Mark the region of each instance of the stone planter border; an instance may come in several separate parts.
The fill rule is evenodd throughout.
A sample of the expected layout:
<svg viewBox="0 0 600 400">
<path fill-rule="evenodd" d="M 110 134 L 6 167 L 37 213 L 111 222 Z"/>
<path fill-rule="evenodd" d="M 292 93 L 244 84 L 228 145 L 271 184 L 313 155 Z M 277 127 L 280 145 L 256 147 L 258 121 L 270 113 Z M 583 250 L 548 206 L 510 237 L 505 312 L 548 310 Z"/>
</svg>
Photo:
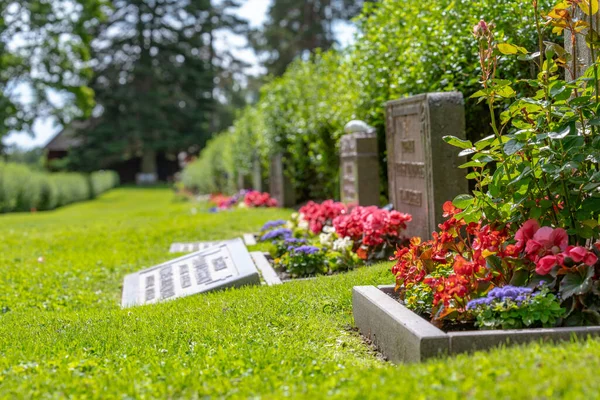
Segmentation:
<svg viewBox="0 0 600 400">
<path fill-rule="evenodd" d="M 262 252 L 251 252 L 250 254 L 256 266 L 260 272 L 263 279 L 266 284 L 270 286 L 275 285 L 283 283 L 282 282 L 270 263 Z"/>
<path fill-rule="evenodd" d="M 246 246 L 252 246 L 257 245 L 255 234 L 249 233 L 245 233 L 247 234 L 243 234 L 243 240 Z"/>
<path fill-rule="evenodd" d="M 371 341 L 388 360 L 398 363 L 420 362 L 433 357 L 490 349 L 498 346 L 520 344 L 536 341 L 560 341 L 569 340 L 574 337 L 583 338 L 590 336 L 600 336 L 600 326 L 559 328 L 449 332 L 444 332 L 404 306 L 389 295 L 393 292 L 394 286 L 354 286 L 353 291 L 353 312 L 355 323 L 361 334 Z"/>
</svg>

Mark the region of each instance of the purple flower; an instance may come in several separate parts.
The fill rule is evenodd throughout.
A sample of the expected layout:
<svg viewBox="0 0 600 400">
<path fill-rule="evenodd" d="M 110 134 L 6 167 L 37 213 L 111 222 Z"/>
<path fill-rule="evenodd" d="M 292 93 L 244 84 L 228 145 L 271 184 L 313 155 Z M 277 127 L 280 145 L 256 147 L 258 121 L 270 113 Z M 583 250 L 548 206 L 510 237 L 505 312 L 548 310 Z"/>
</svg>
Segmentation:
<svg viewBox="0 0 600 400">
<path fill-rule="evenodd" d="M 272 220 L 274 221 L 269 221 L 266 223 L 264 225 L 261 229 L 261 231 L 265 231 L 281 226 L 286 224 L 286 221 L 284 220 Z"/>
<path fill-rule="evenodd" d="M 292 235 L 292 231 L 288 229 L 282 228 L 278 228 L 280 229 L 275 229 L 266 233 L 261 237 L 261 241 L 264 241 L 277 239 L 281 238 L 282 239 L 287 239 L 291 237 Z"/>
<path fill-rule="evenodd" d="M 526 297 L 532 294 L 533 289 L 525 287 L 518 287 L 509 285 L 502 287 L 494 287 L 487 295 L 487 297 L 471 300 L 467 305 L 467 309 L 473 309 L 480 305 L 490 305 L 495 300 L 501 301 L 512 300 L 520 304 L 528 299 Z"/>
<path fill-rule="evenodd" d="M 286 244 L 306 244 L 307 242 L 307 240 L 306 239 L 288 238 L 284 240 L 285 245 Z"/>
<path fill-rule="evenodd" d="M 317 247 L 308 245 L 304 245 L 293 249 L 294 254 L 308 254 L 308 255 L 317 253 L 321 250 Z"/>
</svg>

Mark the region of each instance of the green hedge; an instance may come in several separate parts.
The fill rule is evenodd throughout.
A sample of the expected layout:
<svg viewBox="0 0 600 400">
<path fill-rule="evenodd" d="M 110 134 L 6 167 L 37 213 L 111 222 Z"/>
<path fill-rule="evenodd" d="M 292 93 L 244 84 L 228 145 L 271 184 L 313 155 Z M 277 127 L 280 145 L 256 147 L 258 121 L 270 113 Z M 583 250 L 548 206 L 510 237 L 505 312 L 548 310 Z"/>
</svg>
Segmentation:
<svg viewBox="0 0 600 400">
<path fill-rule="evenodd" d="M 16 211 L 49 210 L 75 202 L 89 199 L 118 185 L 118 175 L 112 171 L 106 171 L 94 172 L 88 176 L 77 173 L 50 173 L 34 170 L 23 164 L 0 162 L 0 212 L 4 213 Z"/>
<path fill-rule="evenodd" d="M 270 155 L 283 151 L 287 162 L 286 172 L 295 183 L 298 200 L 338 197 L 338 144 L 345 124 L 352 119 L 362 119 L 377 129 L 380 141 L 382 181 L 387 183 L 385 161 L 384 102 L 420 93 L 457 90 L 463 93 L 466 100 L 467 136 L 473 139 L 489 134 L 489 116 L 482 106 L 467 98 L 479 88 L 479 68 L 476 45 L 472 32 L 473 27 L 481 18 L 496 23 L 497 40 L 517 43 L 531 49 L 536 47 L 537 36 L 534 28 L 531 7 L 523 7 L 521 0 L 439 0 L 432 2 L 418 2 L 410 0 L 383 0 L 366 4 L 362 14 L 357 19 L 360 33 L 353 47 L 342 52 L 330 51 L 316 54 L 309 60 L 299 60 L 291 64 L 283 76 L 273 79 L 263 87 L 259 103 L 242 112 L 231 130 L 223 134 L 228 140 L 213 140 L 201 154 L 198 161 L 190 165 L 185 174 L 188 187 L 230 192 L 238 174 L 247 175 L 247 162 L 258 154 L 266 167 Z M 530 64 L 511 58 L 501 60 L 502 78 L 531 78 Z M 233 154 L 233 157 L 219 159 L 215 166 L 208 159 L 216 154 Z M 213 171 L 228 177 L 227 184 L 220 184 L 219 179 L 208 177 Z M 540 8 L 548 10 L 552 0 L 540 0 Z M 384 195 L 388 190 L 384 184 L 381 189 Z"/>
</svg>

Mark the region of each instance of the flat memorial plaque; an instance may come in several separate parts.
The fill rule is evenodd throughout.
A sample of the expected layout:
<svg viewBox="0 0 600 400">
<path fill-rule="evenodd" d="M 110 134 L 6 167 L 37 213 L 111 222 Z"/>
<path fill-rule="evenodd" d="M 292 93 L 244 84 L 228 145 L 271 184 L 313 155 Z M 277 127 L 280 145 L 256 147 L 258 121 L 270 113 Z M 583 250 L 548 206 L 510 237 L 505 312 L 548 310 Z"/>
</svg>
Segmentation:
<svg viewBox="0 0 600 400">
<path fill-rule="evenodd" d="M 124 280 L 122 299 L 122 307 L 150 304 L 204 292 L 232 287 L 260 284 L 260 278 L 256 267 L 246 247 L 241 239 L 234 239 L 219 244 L 126 276 Z"/>
</svg>

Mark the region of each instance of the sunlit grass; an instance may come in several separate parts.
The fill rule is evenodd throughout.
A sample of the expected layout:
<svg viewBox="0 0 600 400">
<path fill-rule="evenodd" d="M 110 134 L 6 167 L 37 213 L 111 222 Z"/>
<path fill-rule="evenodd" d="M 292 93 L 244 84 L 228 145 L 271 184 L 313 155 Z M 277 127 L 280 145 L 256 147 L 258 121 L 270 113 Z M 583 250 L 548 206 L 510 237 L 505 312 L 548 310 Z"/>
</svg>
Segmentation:
<svg viewBox="0 0 600 400">
<path fill-rule="evenodd" d="M 391 283 L 388 263 L 345 274 L 273 287 L 254 287 L 193 296 L 162 304 L 121 310 L 119 306 L 123 275 L 166 260 L 171 242 L 222 239 L 257 230 L 266 220 L 289 216 L 286 210 L 240 210 L 210 215 L 192 203 L 173 202 L 173 194 L 167 189 L 117 189 L 94 201 L 78 204 L 48 213 L 0 215 L 0 396 L 7 398 L 62 397 L 98 398 L 291 397 L 320 398 L 332 396 L 343 398 L 598 398 L 600 384 L 595 373 L 600 367 L 600 341 L 589 341 L 555 346 L 539 344 L 441 360 L 418 365 L 395 366 L 381 361 L 352 329 L 351 288 L 355 285 Z"/>
</svg>

